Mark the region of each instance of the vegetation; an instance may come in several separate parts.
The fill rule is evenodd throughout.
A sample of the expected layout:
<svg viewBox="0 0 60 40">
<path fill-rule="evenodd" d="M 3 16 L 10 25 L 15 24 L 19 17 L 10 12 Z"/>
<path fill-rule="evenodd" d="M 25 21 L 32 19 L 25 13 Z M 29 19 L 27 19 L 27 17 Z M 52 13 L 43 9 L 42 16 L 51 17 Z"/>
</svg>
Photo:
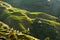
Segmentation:
<svg viewBox="0 0 60 40">
<path fill-rule="evenodd" d="M 0 40 L 40 40 L 38 39 L 26 34 L 24 34 L 21 32 L 14 30 L 14 29 L 9 27 L 9 26 L 4 23 L 0 21 Z"/>
<path fill-rule="evenodd" d="M 0 39 L 4 40 L 5 39 L 5 40 L 60 40 L 60 19 L 57 17 L 47 14 L 43 12 L 30 12 L 26 10 L 23 10 L 18 8 L 16 8 L 7 3 L 6 2 L 0 1 L 0 21 L 1 21 L 1 24 L 0 25 L 3 24 L 3 26 L 0 26 L 1 27 L 0 34 L 1 34 L 1 36 Z M 8 25 L 8 27 L 6 26 L 4 27 L 5 24 Z M 5 29 L 5 27 L 7 27 L 7 29 Z M 2 23 L 2 22 L 4 22 Z M 4 23 L 6 23 L 4 24 Z M 3 27 L 4 27 L 4 28 Z M 12 37 L 12 38 L 11 38 Z"/>
</svg>

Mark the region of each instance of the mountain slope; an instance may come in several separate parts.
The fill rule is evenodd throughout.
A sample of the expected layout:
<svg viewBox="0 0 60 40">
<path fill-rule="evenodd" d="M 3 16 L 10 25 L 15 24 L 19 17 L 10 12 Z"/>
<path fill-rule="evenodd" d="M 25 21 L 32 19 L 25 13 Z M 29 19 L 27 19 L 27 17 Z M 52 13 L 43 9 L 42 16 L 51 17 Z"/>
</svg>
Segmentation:
<svg viewBox="0 0 60 40">
<path fill-rule="evenodd" d="M 15 8 L 8 4 L 8 3 L 2 2 L 2 1 L 0 2 L 0 21 L 1 21 L 7 24 L 7 25 L 9 25 L 11 28 L 14 28 L 15 30 L 18 30 L 20 31 L 27 34 L 32 34 L 32 33 L 30 33 L 30 31 L 33 32 L 33 31 L 30 30 L 34 29 L 35 27 L 31 25 L 34 24 L 34 20 L 36 20 L 36 19 L 40 19 L 41 22 L 44 23 L 45 25 L 48 24 L 48 25 L 52 25 L 48 27 L 51 27 L 54 26 L 54 28 L 53 29 L 55 29 L 55 27 L 58 32 L 60 33 L 59 30 L 60 30 L 60 23 L 56 21 L 60 19 L 56 17 L 48 14 L 46 14 L 42 12 L 30 12 L 26 10 L 22 10 L 22 9 Z M 45 26 L 42 26 L 42 27 L 45 27 Z M 38 22 L 39 20 L 37 21 Z M 40 31 L 40 30 L 37 30 Z M 50 31 L 50 30 L 47 30 Z M 60 34 L 59 37 L 60 37 Z M 42 24 L 42 25 L 44 25 Z M 55 31 L 55 32 L 57 32 Z M 8 5 L 7 5 L 8 4 Z M 9 6 L 8 5 L 9 5 Z M 40 24 L 39 24 L 40 25 Z M 36 25 L 35 25 L 36 26 Z M 39 26 L 40 27 L 40 26 Z M 35 30 L 34 30 L 35 31 Z M 36 31 L 37 32 L 37 31 Z M 37 38 L 38 38 L 38 37 Z"/>
<path fill-rule="evenodd" d="M 40 40 L 32 36 L 25 34 L 24 34 L 21 32 L 17 31 L 12 28 L 11 28 L 7 25 L 4 23 L 0 21 L 0 40 Z"/>
</svg>

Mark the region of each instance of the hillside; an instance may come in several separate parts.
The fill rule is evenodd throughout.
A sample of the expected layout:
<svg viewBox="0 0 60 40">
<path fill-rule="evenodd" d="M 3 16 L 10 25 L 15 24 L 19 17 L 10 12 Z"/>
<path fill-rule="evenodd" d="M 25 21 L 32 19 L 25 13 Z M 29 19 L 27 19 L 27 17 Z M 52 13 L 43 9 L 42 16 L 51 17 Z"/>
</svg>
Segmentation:
<svg viewBox="0 0 60 40">
<path fill-rule="evenodd" d="M 43 29 L 44 32 L 47 30 L 47 31 L 50 31 L 52 29 L 53 30 L 52 33 L 50 34 L 52 38 L 52 34 L 54 34 L 57 33 L 58 35 L 55 36 L 55 37 L 57 37 L 58 40 L 60 38 L 60 35 L 59 35 L 60 31 L 59 30 L 60 30 L 60 22 L 59 21 L 60 21 L 60 19 L 57 17 L 47 14 L 43 12 L 30 12 L 26 10 L 19 9 L 12 6 L 9 4 L 5 2 L 0 1 L 0 21 L 4 22 L 5 24 L 7 24 L 10 28 L 13 28 L 14 30 L 19 30 L 21 32 L 25 34 L 28 34 L 31 35 L 35 37 L 41 39 L 42 37 L 40 36 L 40 33 L 42 33 L 43 34 L 43 32 L 40 32 L 41 30 L 40 29 L 41 26 L 40 25 L 42 25 L 42 28 L 46 27 L 45 28 L 47 28 L 46 30 L 45 29 Z M 35 31 L 35 29 L 34 29 L 36 27 L 37 29 L 36 29 L 36 32 L 38 31 L 38 33 L 36 33 L 36 34 L 34 33 L 35 35 L 33 35 L 33 33 L 31 33 Z M 44 38 L 43 39 L 46 39 L 45 34 L 44 34 Z M 49 32 L 46 32 L 46 34 L 49 34 Z M 36 36 L 38 34 L 39 35 L 39 37 Z M 47 26 L 43 26 L 43 25 L 47 25 Z M 38 22 L 41 22 L 41 23 L 38 23 Z M 34 23 L 36 22 L 37 24 Z M 37 21 L 35 21 L 36 19 Z M 33 26 L 32 24 L 34 24 Z M 51 29 L 49 29 L 51 27 Z M 52 29 L 52 27 L 54 28 Z M 52 39 L 54 39 L 54 37 Z M 47 36 L 50 37 L 50 36 Z M 37 29 L 39 29 L 37 30 Z M 38 20 L 37 19 L 38 19 Z M 59 20 L 59 21 L 58 20 Z M 58 22 L 57 22 L 58 21 Z M 47 29 L 48 29 L 48 30 Z M 44 30 L 45 30 L 45 31 Z M 54 36 L 54 35 L 53 36 Z M 41 37 L 41 38 L 40 38 Z M 31 40 L 32 40 L 32 39 Z"/>
<path fill-rule="evenodd" d="M 4 23 L 0 21 L 0 40 L 40 40 L 32 36 L 25 34 L 24 34 L 21 32 L 17 31 L 12 28 L 11 28 L 7 25 Z"/>
<path fill-rule="evenodd" d="M 60 8 L 60 0 L 49 0 L 51 1 L 47 0 L 32 0 L 34 1 L 30 0 L 17 0 L 19 1 L 15 0 L 2 0 L 6 2 L 7 2 L 15 7 L 22 9 L 25 9 L 31 11 L 35 11 L 39 12 L 37 11 L 41 12 L 39 11 L 43 12 L 56 16 L 60 18 L 59 15 L 60 17 L 60 10 L 59 12 Z"/>
</svg>

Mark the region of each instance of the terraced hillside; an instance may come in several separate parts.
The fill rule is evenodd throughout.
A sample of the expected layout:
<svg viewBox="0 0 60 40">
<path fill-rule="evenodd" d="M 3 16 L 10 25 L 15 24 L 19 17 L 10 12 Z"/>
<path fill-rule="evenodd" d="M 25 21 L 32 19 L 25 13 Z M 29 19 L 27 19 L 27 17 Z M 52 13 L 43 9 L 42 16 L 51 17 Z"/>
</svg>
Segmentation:
<svg viewBox="0 0 60 40">
<path fill-rule="evenodd" d="M 43 39 L 44 40 L 44 39 L 46 40 L 49 39 L 49 40 L 55 40 L 55 37 L 56 39 L 59 40 L 60 37 L 60 34 L 59 33 L 60 33 L 60 22 L 59 21 L 60 21 L 60 19 L 57 17 L 42 12 L 30 12 L 26 10 L 18 9 L 18 8 L 15 8 L 10 5 L 8 3 L 0 1 L 0 21 L 4 22 L 6 24 L 9 25 L 10 28 L 13 28 L 14 30 L 19 30 L 21 32 L 25 34 L 28 34 L 42 40 Z M 50 31 L 50 35 L 48 31 Z M 43 33 L 46 33 L 43 35 Z M 38 34 L 38 37 L 37 37 L 37 34 Z M 46 34 L 49 34 L 49 35 L 46 35 Z M 43 32 L 41 32 L 43 30 Z M 33 32 L 35 32 L 34 34 Z M 35 28 L 37 28 L 35 29 Z M 53 29 L 51 30 L 51 29 Z M 46 30 L 44 31 L 44 30 Z M 40 34 L 40 33 L 42 33 Z M 53 34 L 55 34 L 53 35 Z M 54 36 L 54 35 L 56 35 Z M 37 20 L 37 21 L 36 20 Z M 58 20 L 59 20 L 59 21 Z M 58 22 L 57 21 L 58 21 Z M 35 23 L 36 23 L 36 24 Z M 47 26 L 46 26 L 47 25 Z M 41 27 L 41 28 L 40 27 Z M 42 29 L 41 28 L 42 28 Z M 45 29 L 44 29 L 45 28 Z M 37 29 L 38 29 L 38 30 Z M 40 30 L 41 29 L 41 30 Z M 47 32 L 46 31 L 47 31 Z M 34 35 L 35 34 L 35 35 Z M 58 35 L 57 34 L 58 34 Z M 53 35 L 53 36 L 52 36 Z M 47 38 L 48 37 L 48 38 Z M 57 37 L 57 38 L 56 37 Z M 46 39 L 47 38 L 47 39 Z M 50 38 L 50 39 L 49 38 Z M 32 40 L 32 39 L 31 40 Z"/>
</svg>

